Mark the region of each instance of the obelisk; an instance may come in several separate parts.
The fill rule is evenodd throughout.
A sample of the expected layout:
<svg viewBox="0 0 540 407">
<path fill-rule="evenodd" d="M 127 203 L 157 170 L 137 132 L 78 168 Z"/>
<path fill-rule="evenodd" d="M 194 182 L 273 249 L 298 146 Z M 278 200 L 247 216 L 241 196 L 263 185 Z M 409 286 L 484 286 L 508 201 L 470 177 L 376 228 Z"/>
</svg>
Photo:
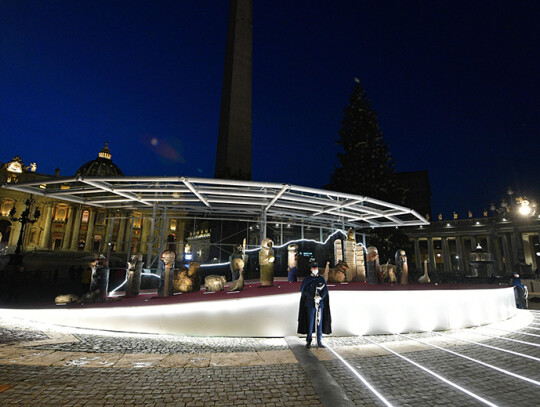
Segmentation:
<svg viewBox="0 0 540 407">
<path fill-rule="evenodd" d="M 223 83 L 215 173 L 215 178 L 223 178 L 245 180 L 251 180 L 251 134 L 252 112 L 252 0 L 231 0 L 229 17 Z"/>
</svg>

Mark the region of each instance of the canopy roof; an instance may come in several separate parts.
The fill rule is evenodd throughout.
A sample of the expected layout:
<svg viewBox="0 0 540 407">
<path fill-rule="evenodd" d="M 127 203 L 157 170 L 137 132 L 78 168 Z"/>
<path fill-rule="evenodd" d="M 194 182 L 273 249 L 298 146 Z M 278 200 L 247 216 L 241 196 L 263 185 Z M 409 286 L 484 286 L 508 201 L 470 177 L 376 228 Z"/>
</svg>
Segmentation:
<svg viewBox="0 0 540 407">
<path fill-rule="evenodd" d="M 368 197 L 286 184 L 202 178 L 175 177 L 171 176 L 159 177 L 84 177 L 53 178 L 17 184 L 5 183 L 3 188 L 25 192 L 92 206 L 110 209 L 143 210 L 148 209 L 167 210 L 168 214 L 181 213 L 189 217 L 201 217 L 217 219 L 249 221 L 268 220 L 279 220 L 315 226 L 357 228 L 396 227 L 430 224 L 429 222 L 412 209 Z"/>
</svg>

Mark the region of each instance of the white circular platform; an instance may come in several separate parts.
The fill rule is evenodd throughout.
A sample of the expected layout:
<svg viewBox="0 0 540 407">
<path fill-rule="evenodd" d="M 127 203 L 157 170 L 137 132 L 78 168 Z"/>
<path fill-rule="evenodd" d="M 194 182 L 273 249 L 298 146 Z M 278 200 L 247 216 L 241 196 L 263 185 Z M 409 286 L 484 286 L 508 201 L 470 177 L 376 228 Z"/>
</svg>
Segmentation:
<svg viewBox="0 0 540 407">
<path fill-rule="evenodd" d="M 254 297 L 148 306 L 115 306 L 88 308 L 75 308 L 59 307 L 52 309 L 2 309 L 2 315 L 33 321 L 80 328 L 128 332 L 206 336 L 280 337 L 296 334 L 300 292 Z M 346 291 L 330 290 L 333 336 L 387 334 L 464 328 L 502 321 L 512 317 L 517 313 L 512 286 L 506 288 L 449 290 L 440 289 L 371 291 L 353 290 Z"/>
</svg>

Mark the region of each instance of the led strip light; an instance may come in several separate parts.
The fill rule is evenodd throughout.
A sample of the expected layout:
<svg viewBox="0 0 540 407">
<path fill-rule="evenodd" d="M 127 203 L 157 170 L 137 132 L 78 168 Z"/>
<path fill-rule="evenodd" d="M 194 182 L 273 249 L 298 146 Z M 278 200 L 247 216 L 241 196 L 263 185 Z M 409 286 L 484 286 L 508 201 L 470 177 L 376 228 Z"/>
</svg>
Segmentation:
<svg viewBox="0 0 540 407">
<path fill-rule="evenodd" d="M 507 330 L 500 328 L 494 328 L 486 326 L 481 327 L 483 328 L 493 330 L 497 330 L 510 333 L 514 333 L 524 335 L 536 337 L 539 337 L 540 339 L 540 335 L 525 332 L 517 331 L 513 331 Z"/>
<path fill-rule="evenodd" d="M 400 334 L 396 334 L 401 337 L 418 342 L 423 344 L 451 354 L 479 364 L 492 369 L 508 375 L 533 384 L 539 386 L 540 386 L 540 382 L 509 371 L 482 361 L 478 360 L 462 354 L 439 346 L 423 341 L 419 339 L 412 338 L 406 335 Z"/>
<path fill-rule="evenodd" d="M 340 355 L 336 351 L 326 344 L 326 348 L 330 350 L 353 374 L 382 402 L 387 406 L 392 407 L 392 404 L 387 401 L 364 377 L 358 373 L 358 371 L 354 368 Z"/>
<path fill-rule="evenodd" d="M 502 336 L 491 335 L 483 333 L 478 331 L 473 331 L 476 333 L 483 336 L 490 337 L 488 338 L 500 339 L 513 342 L 519 343 L 536 347 L 540 347 L 540 344 L 533 343 L 519 340 Z"/>
<path fill-rule="evenodd" d="M 474 398 L 483 403 L 492 407 L 498 407 L 497 405 L 483 398 L 455 383 L 447 379 L 433 371 L 396 352 L 381 344 L 375 342 L 367 338 L 365 338 L 367 341 L 380 347 L 388 352 L 393 354 L 426 372 L 431 375 L 435 377 L 441 381 L 453 387 Z"/>
<path fill-rule="evenodd" d="M 431 332 L 434 334 L 444 337 L 449 337 L 449 338 L 469 343 L 488 348 L 503 352 L 509 353 L 518 356 L 526 358 L 540 362 L 540 358 L 517 352 L 501 348 L 495 346 L 489 345 L 483 343 L 465 339 L 456 337 L 446 334 L 442 334 L 438 332 Z"/>
</svg>

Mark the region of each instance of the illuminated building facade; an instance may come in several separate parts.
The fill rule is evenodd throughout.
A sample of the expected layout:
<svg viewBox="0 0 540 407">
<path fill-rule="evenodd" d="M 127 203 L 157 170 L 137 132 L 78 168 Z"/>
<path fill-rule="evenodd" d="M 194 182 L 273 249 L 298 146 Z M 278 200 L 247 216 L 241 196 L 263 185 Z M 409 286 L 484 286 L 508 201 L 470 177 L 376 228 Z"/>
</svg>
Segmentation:
<svg viewBox="0 0 540 407">
<path fill-rule="evenodd" d="M 23 252 L 51 251 L 70 252 L 126 252 L 147 254 L 151 245 L 155 243 L 156 229 L 165 239 L 167 248 L 177 252 L 183 251 L 185 221 L 168 216 L 165 223 L 157 217 L 152 218 L 152 210 L 132 210 L 103 208 L 62 200 L 62 194 L 74 187 L 66 184 L 60 186 L 54 196 L 42 196 L 21 190 L 0 189 L 0 240 L 3 253 L 13 253 L 21 230 L 21 223 L 11 220 L 10 213 L 15 208 L 14 216 L 19 216 L 26 208 L 26 202 L 30 198 L 30 215 L 37 210 L 42 214 L 35 223 L 26 227 L 23 238 Z M 25 165 L 22 159 L 17 156 L 10 161 L 0 165 L 0 183 L 10 185 L 52 179 L 53 175 L 38 173 L 36 163 Z M 76 176 L 89 177 L 97 176 L 104 177 L 124 176 L 122 172 L 113 162 L 107 143 L 99 153 L 97 158 L 86 163 L 77 170 Z M 61 180 L 58 168 L 54 176 Z M 49 187 L 44 184 L 43 188 Z"/>
<path fill-rule="evenodd" d="M 409 254 L 410 262 L 419 272 L 427 267 L 431 276 L 439 276 L 443 281 L 452 280 L 465 276 L 475 276 L 478 266 L 484 267 L 484 273 L 480 270 L 480 277 L 507 277 L 517 271 L 524 277 L 532 278 L 533 274 L 539 271 L 540 261 L 540 217 L 533 207 L 528 214 L 520 213 L 521 203 L 518 197 L 515 205 L 503 205 L 499 208 L 492 207 L 489 212 L 485 210 L 482 217 L 473 217 L 471 211 L 465 219 L 460 219 L 455 212 L 452 220 L 444 220 L 440 214 L 438 219 L 425 226 L 408 228 L 404 231 L 410 239 L 414 250 Z"/>
</svg>

